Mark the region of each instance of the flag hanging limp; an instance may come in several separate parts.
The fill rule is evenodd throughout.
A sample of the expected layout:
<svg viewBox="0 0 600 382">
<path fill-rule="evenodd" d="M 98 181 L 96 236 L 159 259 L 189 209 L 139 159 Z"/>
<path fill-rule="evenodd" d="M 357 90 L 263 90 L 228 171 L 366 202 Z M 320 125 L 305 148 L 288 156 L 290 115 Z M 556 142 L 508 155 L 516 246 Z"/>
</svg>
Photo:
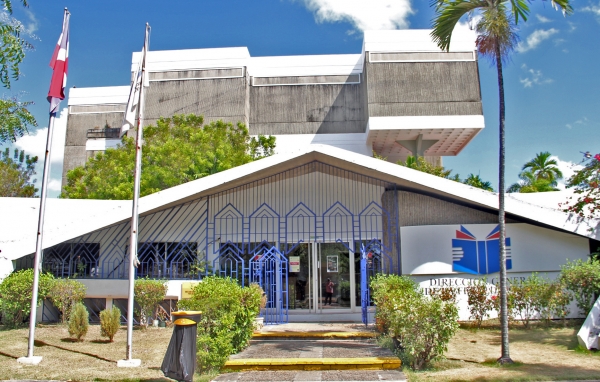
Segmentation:
<svg viewBox="0 0 600 382">
<path fill-rule="evenodd" d="M 146 55 L 148 42 L 147 33 L 146 36 L 141 54 L 136 71 L 133 76 L 128 101 L 120 134 L 121 138 L 127 131 L 136 126 L 136 121 L 138 116 L 139 104 L 141 93 L 143 72 L 145 69 Z M 144 86 L 148 86 L 145 83 Z"/>
<path fill-rule="evenodd" d="M 50 113 L 54 113 L 58 111 L 59 102 L 65 98 L 65 89 L 67 80 L 68 64 L 69 40 L 69 24 L 70 14 L 67 10 L 65 12 L 62 31 L 50 63 L 50 67 L 53 69 L 53 73 L 47 99 L 50 103 Z"/>
</svg>

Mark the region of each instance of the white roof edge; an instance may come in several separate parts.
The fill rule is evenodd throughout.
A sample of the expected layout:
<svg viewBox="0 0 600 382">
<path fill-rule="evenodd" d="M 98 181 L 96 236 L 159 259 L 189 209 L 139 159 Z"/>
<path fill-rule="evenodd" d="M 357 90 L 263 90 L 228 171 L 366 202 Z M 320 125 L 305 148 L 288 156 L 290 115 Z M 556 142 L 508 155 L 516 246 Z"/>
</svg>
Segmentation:
<svg viewBox="0 0 600 382">
<path fill-rule="evenodd" d="M 429 190 L 429 194 L 475 204 L 493 210 L 497 209 L 498 198 L 497 194 L 384 161 L 331 146 L 321 145 L 312 145 L 307 148 L 291 153 L 279 154 L 158 192 L 140 199 L 139 206 L 140 214 L 150 213 L 166 205 L 173 204 L 198 194 L 205 193 L 213 188 L 225 185 L 243 177 L 257 175 L 273 166 L 285 163 L 306 155 L 316 154 L 316 160 L 326 161 L 330 157 L 362 167 L 372 177 L 381 178 L 382 173 L 391 183 L 395 177 L 399 183 L 406 181 Z M 49 199 L 49 209 L 60 207 L 59 204 L 86 203 L 96 207 L 89 211 L 79 204 L 77 211 L 88 211 L 85 215 L 78 215 L 77 219 L 65 223 L 63 215 L 54 220 L 49 214 L 46 219 L 44 247 L 46 248 L 93 231 L 126 221 L 131 215 L 131 201 L 67 200 Z M 600 239 L 600 219 L 583 219 L 561 211 L 524 202 L 508 195 L 506 199 L 506 212 L 530 221 L 593 239 Z M 10 249 L 6 254 L 14 259 L 35 252 L 35 233 L 33 229 L 7 240 L 0 238 L 0 249 Z M 24 207 L 8 200 L 6 209 Z M 13 198 L 0 198 L 0 203 L 4 200 Z"/>
<path fill-rule="evenodd" d="M 130 90 L 130 85 L 124 86 L 91 87 L 83 88 L 69 88 L 68 103 L 69 106 L 78 105 L 88 105 L 111 104 L 126 104 Z"/>
</svg>

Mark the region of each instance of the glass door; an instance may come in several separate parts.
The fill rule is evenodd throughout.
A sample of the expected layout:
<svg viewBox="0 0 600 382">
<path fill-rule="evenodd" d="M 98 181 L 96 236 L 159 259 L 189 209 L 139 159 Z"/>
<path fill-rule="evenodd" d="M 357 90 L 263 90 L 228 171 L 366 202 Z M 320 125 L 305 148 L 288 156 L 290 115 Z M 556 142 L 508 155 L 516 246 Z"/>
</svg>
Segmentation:
<svg viewBox="0 0 600 382">
<path fill-rule="evenodd" d="M 316 298 L 315 305 L 320 312 L 325 312 L 334 309 L 351 309 L 353 304 L 351 298 L 354 287 L 351 277 L 353 265 L 350 260 L 353 256 L 345 245 L 341 243 L 316 243 L 315 257 L 314 282 L 314 288 L 316 292 Z"/>
<path fill-rule="evenodd" d="M 288 283 L 288 289 L 290 294 L 289 303 L 289 310 L 306 310 L 310 313 L 325 313 L 340 309 L 349 311 L 360 305 L 360 300 L 356 298 L 358 291 L 355 281 L 360 279 L 360 269 L 354 262 L 354 254 L 342 243 L 312 243 L 300 243 L 288 255 L 289 272 Z"/>
</svg>

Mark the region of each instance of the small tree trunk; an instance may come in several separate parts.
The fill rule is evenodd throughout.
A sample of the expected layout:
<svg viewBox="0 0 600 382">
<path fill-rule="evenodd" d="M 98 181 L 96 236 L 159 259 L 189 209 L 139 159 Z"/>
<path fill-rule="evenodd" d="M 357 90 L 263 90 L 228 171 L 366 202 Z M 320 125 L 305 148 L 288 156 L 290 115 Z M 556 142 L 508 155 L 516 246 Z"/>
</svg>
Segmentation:
<svg viewBox="0 0 600 382">
<path fill-rule="evenodd" d="M 506 248 L 505 205 L 505 106 L 502 67 L 502 58 L 499 45 L 497 43 L 496 48 L 496 63 L 498 75 L 499 97 L 499 183 L 498 187 L 499 207 L 499 240 L 500 296 L 500 314 L 502 345 L 501 357 L 497 361 L 502 364 L 513 362 L 509 355 L 508 316 L 507 286 L 506 273 Z"/>
</svg>

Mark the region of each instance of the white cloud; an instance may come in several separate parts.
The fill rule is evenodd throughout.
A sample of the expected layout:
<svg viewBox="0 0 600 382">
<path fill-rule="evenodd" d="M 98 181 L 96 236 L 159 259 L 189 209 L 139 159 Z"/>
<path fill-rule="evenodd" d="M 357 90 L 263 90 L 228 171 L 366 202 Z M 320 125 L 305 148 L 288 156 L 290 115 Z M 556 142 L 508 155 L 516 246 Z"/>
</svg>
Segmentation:
<svg viewBox="0 0 600 382">
<path fill-rule="evenodd" d="M 535 15 L 539 22 L 542 23 L 546 23 L 551 22 L 551 20 L 539 14 L 537 14 Z"/>
<path fill-rule="evenodd" d="M 371 30 L 394 29 L 405 29 L 409 27 L 408 17 L 414 13 L 410 0 L 372 0 L 368 1 L 362 0 L 302 0 L 307 9 L 314 13 L 316 21 L 321 23 L 348 22 L 352 24 L 358 31 Z"/>
<path fill-rule="evenodd" d="M 521 69 L 525 70 L 527 74 L 527 78 L 520 78 L 520 83 L 526 88 L 530 88 L 536 85 L 543 85 L 552 83 L 554 79 L 545 78 L 540 70 L 536 70 L 531 68 L 528 68 L 526 64 L 522 64 Z"/>
<path fill-rule="evenodd" d="M 25 8 L 24 10 L 29 20 L 29 22 L 25 24 L 25 30 L 28 35 L 32 35 L 38 30 L 39 26 L 38 20 L 37 19 L 31 10 Z"/>
<path fill-rule="evenodd" d="M 48 189 L 50 191 L 60 192 L 61 190 L 61 179 L 59 179 L 51 178 L 50 180 L 49 178 Z"/>
<path fill-rule="evenodd" d="M 557 166 L 561 171 L 563 175 L 563 179 L 557 181 L 557 188 L 561 190 L 566 190 L 565 182 L 575 174 L 575 172 L 583 168 L 582 164 L 578 164 L 573 162 L 560 160 L 557 156 L 552 156 L 548 159 L 553 159 L 557 161 Z"/>
<path fill-rule="evenodd" d="M 566 124 L 566 126 L 568 129 L 572 129 L 572 128 L 577 126 L 578 125 L 586 125 L 588 124 L 588 120 L 587 117 L 584 116 L 583 118 L 579 119 L 574 122 Z"/>
<path fill-rule="evenodd" d="M 559 32 L 556 28 L 551 28 L 547 30 L 540 29 L 536 30 L 532 34 L 528 36 L 524 43 L 519 43 L 516 50 L 521 53 L 534 49 L 545 40 L 550 38 L 553 35 Z"/>
<path fill-rule="evenodd" d="M 31 134 L 23 136 L 16 141 L 13 146 L 32 156 L 38 156 L 38 163 L 36 167 L 37 177 L 41 182 L 43 171 L 45 152 L 48 133 L 48 128 L 44 127 L 37 130 Z M 51 162 L 51 173 L 62 174 L 63 163 L 66 132 L 66 127 L 68 108 L 63 108 L 59 116 L 55 120 L 50 160 Z M 61 177 L 49 177 L 48 189 L 54 191 L 60 191 Z M 42 183 L 37 183 L 38 188 Z"/>
<path fill-rule="evenodd" d="M 600 3 L 599 1 L 598 5 L 591 5 L 584 7 L 583 6 L 580 10 L 583 12 L 588 12 L 593 14 L 598 17 L 599 22 L 600 20 Z"/>
</svg>

